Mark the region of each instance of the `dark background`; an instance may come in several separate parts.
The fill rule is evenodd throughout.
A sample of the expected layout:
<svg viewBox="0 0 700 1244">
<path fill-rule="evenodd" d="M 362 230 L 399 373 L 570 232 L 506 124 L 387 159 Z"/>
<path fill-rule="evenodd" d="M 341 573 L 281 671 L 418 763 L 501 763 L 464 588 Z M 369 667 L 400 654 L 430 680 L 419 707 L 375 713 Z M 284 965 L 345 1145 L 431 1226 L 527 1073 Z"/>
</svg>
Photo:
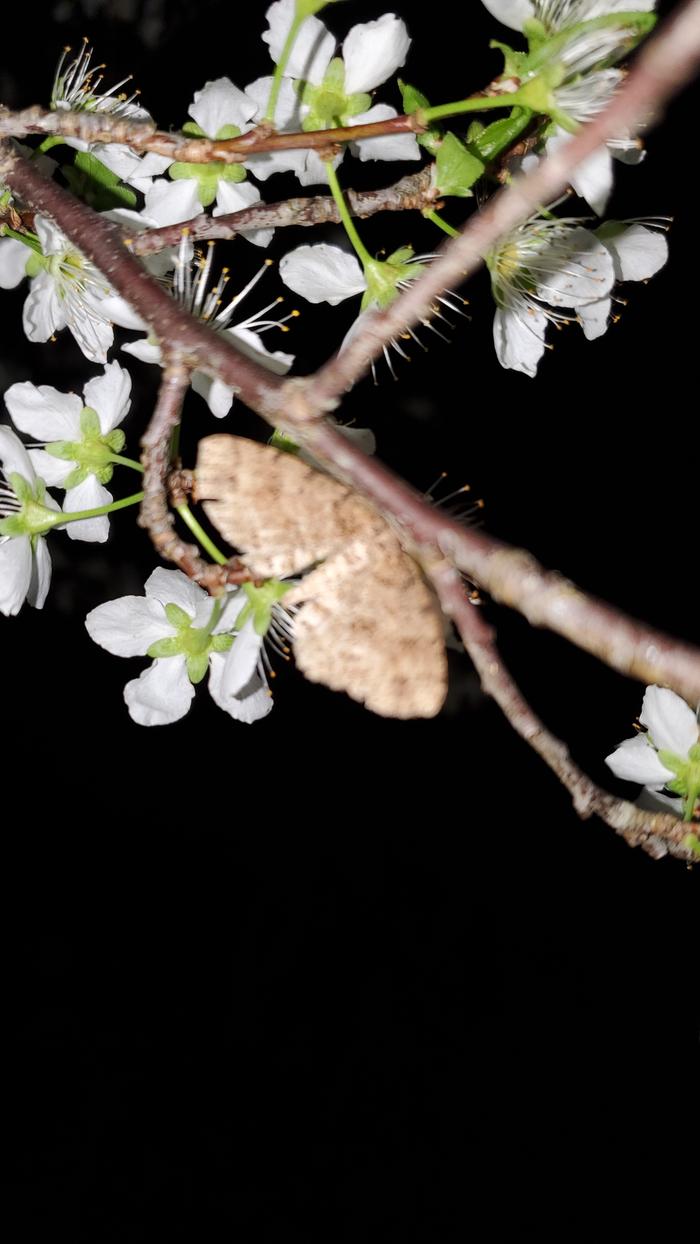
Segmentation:
<svg viewBox="0 0 700 1244">
<path fill-rule="evenodd" d="M 6 677 L 3 985 L 8 1154 L 6 1203 L 22 1213 L 16 1241 L 59 1229 L 81 1240 L 118 1242 L 171 1238 L 357 1241 L 372 1228 L 386 1240 L 456 1241 L 486 1213 L 478 1239 L 576 1232 L 610 1184 L 625 1224 L 668 1163 L 681 1180 L 694 1161 L 681 1155 L 672 1125 L 692 1118 L 699 1035 L 695 959 L 697 876 L 675 861 L 652 862 L 596 822 L 580 823 L 558 783 L 481 696 L 466 658 L 454 656 L 449 703 L 435 722 L 387 722 L 285 669 L 278 671 L 274 714 L 252 728 L 232 724 L 201 689 L 188 718 L 172 728 L 144 730 L 130 722 L 120 692 L 143 664 L 115 659 L 88 641 L 84 613 L 105 599 L 140 590 L 154 560 L 130 513 L 115 515 L 108 549 L 53 538 L 54 579 L 45 610 L 0 621 Z M 375 387 L 365 380 L 347 400 L 346 417 L 375 427 L 381 457 L 423 489 L 443 470 L 485 499 L 484 526 L 637 616 L 690 640 L 696 639 L 694 440 L 697 270 L 694 199 L 688 185 L 688 130 L 699 100 L 696 89 L 683 95 L 649 139 L 646 164 L 619 172 L 611 216 L 673 215 L 670 263 L 648 286 L 627 285 L 620 323 L 591 345 L 574 328 L 557 335 L 535 382 L 497 366 L 491 339 L 492 307 L 484 274 L 470 288 L 473 318 Z M 88 33 L 112 80 L 130 70 L 162 127 L 181 125 L 194 90 L 226 73 L 241 86 L 269 68 L 262 31 L 266 4 L 64 1 L 13 15 L 37 27 L 4 45 L 0 93 L 10 107 L 47 100 L 59 47 Z M 622 794 L 602 759 L 630 730 L 644 690 L 507 612 L 488 607 L 510 667 L 535 708 L 595 779 Z M 402 3 L 415 43 L 405 74 L 435 101 L 461 97 L 498 71 L 497 55 L 482 50 L 502 30 L 472 1 L 442 9 Z M 4 295 L 2 386 L 25 379 L 78 390 L 93 371 L 66 332 L 54 346 L 30 346 L 20 332 L 20 291 Z M 278 345 L 297 353 L 300 373 L 322 362 L 352 319 L 353 307 L 317 310 L 305 304 L 297 332 Z M 362 229 L 370 247 L 437 244 L 432 225 L 406 217 L 373 219 Z M 133 360 L 137 399 L 130 421 L 132 451 L 153 399 L 155 372 Z M 354 2 L 322 15 L 338 33 L 385 10 Z M 347 162 L 353 185 L 388 185 L 394 169 Z M 194 394 L 187 409 L 192 438 L 219 427 Z M 244 245 L 232 253 L 242 280 L 260 260 L 258 251 Z M 274 239 L 274 256 L 310 237 L 291 231 Z M 267 199 L 294 192 L 292 183 L 274 180 L 260 186 Z M 630 1159 L 637 1171 L 630 1195 L 618 1173 Z M 469 205 L 452 202 L 444 214 L 458 224 Z M 261 428 L 239 408 L 237 431 Z M 665 1124 L 652 1130 L 651 1111 L 660 1105 Z"/>
</svg>

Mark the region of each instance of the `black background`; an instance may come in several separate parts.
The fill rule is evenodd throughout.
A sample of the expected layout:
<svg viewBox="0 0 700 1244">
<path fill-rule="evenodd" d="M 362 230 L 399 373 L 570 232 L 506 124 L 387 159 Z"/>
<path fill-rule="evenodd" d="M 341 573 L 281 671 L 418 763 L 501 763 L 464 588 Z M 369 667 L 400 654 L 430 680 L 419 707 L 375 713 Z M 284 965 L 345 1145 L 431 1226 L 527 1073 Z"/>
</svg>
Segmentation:
<svg viewBox="0 0 700 1244">
<path fill-rule="evenodd" d="M 386 1240 L 458 1241 L 486 1213 L 485 1239 L 577 1231 L 610 1184 L 626 1223 L 630 1209 L 617 1171 L 630 1158 L 637 1171 L 632 1202 L 647 1208 L 638 1181 L 671 1165 L 681 1182 L 694 1161 L 680 1152 L 670 1122 L 691 1116 L 698 1051 L 696 876 L 675 861 L 652 862 L 596 822 L 580 823 L 557 782 L 481 696 L 466 659 L 454 656 L 449 703 L 436 722 L 387 722 L 285 669 L 278 673 L 274 714 L 251 728 L 230 723 L 201 690 L 187 720 L 166 729 L 140 730 L 127 716 L 120 691 L 143 665 L 114 659 L 88 641 L 81 622 L 95 603 L 141 589 L 154 560 L 130 513 L 116 515 L 108 549 L 53 539 L 54 579 L 45 610 L 0 621 L 4 672 L 3 996 L 9 1151 L 7 1203 L 22 1214 L 17 1241 L 57 1229 L 89 1241 L 138 1241 L 156 1238 L 357 1241 L 371 1228 Z M 673 215 L 670 264 L 647 286 L 629 285 L 620 323 L 591 345 L 573 328 L 556 336 L 536 381 L 499 369 L 491 343 L 492 305 L 483 273 L 471 284 L 472 320 L 375 386 L 365 380 L 347 400 L 346 417 L 376 429 L 380 456 L 423 489 L 443 470 L 485 499 L 485 527 L 635 615 L 692 641 L 696 636 L 694 439 L 697 268 L 690 131 L 698 90 L 679 99 L 648 141 L 649 159 L 637 170 L 619 167 L 614 216 Z M 87 32 L 113 78 L 130 70 L 162 127 L 181 125 L 194 90 L 224 73 L 241 85 L 267 70 L 263 3 L 92 3 L 65 3 L 32 7 L 36 30 L 4 43 L 1 95 L 11 107 L 46 100 L 59 47 Z M 643 689 L 503 611 L 488 607 L 510 667 L 533 705 L 595 779 L 622 794 L 602 759 L 631 729 Z M 504 32 L 471 0 L 460 6 L 401 5 L 415 40 L 405 74 L 437 102 L 475 90 L 499 69 L 485 41 Z M 21 336 L 19 291 L 4 294 L 2 386 L 24 379 L 79 390 L 93 370 L 65 332 L 56 345 L 31 346 Z M 271 345 L 297 352 L 300 373 L 321 363 L 352 319 L 353 307 L 319 310 L 305 306 L 295 336 Z M 405 217 L 366 222 L 369 249 L 409 242 L 426 251 L 439 240 L 427 222 Z M 154 393 L 154 370 L 133 362 L 137 398 L 129 425 L 133 450 Z M 384 10 L 353 2 L 323 15 L 338 33 Z M 345 162 L 353 184 L 388 184 L 392 168 Z M 187 406 L 191 440 L 217 426 L 198 397 Z M 242 278 L 253 271 L 260 253 L 244 245 L 232 252 Z M 290 231 L 272 244 L 277 257 L 310 236 Z M 263 198 L 294 192 L 293 182 L 263 183 Z M 444 213 L 457 224 L 469 206 L 453 202 Z M 660 1104 L 666 1126 L 652 1130 L 649 1111 Z M 261 428 L 239 408 L 237 431 Z"/>
</svg>

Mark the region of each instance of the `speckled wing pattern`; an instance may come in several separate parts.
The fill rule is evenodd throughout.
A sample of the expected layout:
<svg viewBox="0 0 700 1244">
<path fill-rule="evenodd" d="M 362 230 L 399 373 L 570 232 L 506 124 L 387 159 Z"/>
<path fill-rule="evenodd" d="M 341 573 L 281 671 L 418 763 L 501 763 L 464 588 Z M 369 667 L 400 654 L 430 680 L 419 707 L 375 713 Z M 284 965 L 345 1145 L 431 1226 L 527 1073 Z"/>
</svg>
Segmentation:
<svg viewBox="0 0 700 1244">
<path fill-rule="evenodd" d="M 441 707 L 446 694 L 447 674 L 443 622 L 439 607 L 416 562 L 403 550 L 391 527 L 373 507 L 344 485 L 285 452 L 241 438 L 218 434 L 200 441 L 195 476 L 195 498 L 202 502 L 207 517 L 231 545 L 241 551 L 243 561 L 257 578 L 291 576 L 315 566 L 285 597 L 285 604 L 299 605 L 294 624 L 293 648 L 298 667 L 307 678 L 348 694 L 379 715 L 401 718 L 434 716 Z"/>
</svg>

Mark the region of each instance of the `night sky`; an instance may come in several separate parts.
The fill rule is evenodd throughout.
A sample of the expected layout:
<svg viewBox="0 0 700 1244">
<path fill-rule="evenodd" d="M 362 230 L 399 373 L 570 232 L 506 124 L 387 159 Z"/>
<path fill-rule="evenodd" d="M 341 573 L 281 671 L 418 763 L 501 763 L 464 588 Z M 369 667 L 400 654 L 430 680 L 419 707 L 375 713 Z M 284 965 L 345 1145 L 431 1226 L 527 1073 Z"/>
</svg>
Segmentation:
<svg viewBox="0 0 700 1244">
<path fill-rule="evenodd" d="M 385 721 L 278 664 L 273 714 L 250 728 L 229 721 L 201 688 L 186 720 L 148 731 L 128 719 L 121 688 L 144 664 L 112 657 L 89 641 L 82 622 L 89 608 L 142 587 L 155 562 L 145 536 L 127 511 L 114 517 L 107 547 L 52 538 L 54 579 L 46 607 L 0 621 L 7 685 L 4 698 L 3 1022 L 9 1115 L 8 1202 L 22 1211 L 16 1242 L 58 1229 L 99 1244 L 157 1239 L 360 1241 L 371 1226 L 386 1240 L 513 1239 L 555 1227 L 568 1240 L 624 1158 L 643 1164 L 649 1156 L 651 1102 L 671 1117 L 690 1110 L 690 1093 L 668 1088 L 692 1080 L 698 1054 L 697 875 L 676 861 L 653 862 L 597 821 L 579 822 L 562 787 L 481 694 L 467 657 L 451 653 L 448 704 L 435 721 Z M 672 216 L 669 264 L 649 285 L 626 285 L 618 323 L 592 344 L 574 326 L 556 334 L 535 381 L 499 367 L 492 347 L 492 302 L 483 272 L 466 291 L 471 318 L 396 370 L 362 382 L 348 398 L 342 415 L 376 431 L 379 456 L 421 490 L 447 471 L 447 491 L 470 483 L 484 529 L 531 552 L 593 593 L 673 634 L 696 641 L 694 443 L 697 253 L 686 145 L 699 93 L 682 95 L 648 139 L 648 159 L 638 169 L 619 167 L 612 217 Z M 88 34 L 111 80 L 130 71 L 162 128 L 181 126 L 194 90 L 225 74 L 241 86 L 268 70 L 263 3 L 85 3 L 33 5 L 41 36 L 3 45 L 0 92 L 9 107 L 47 101 L 59 48 Z M 603 757 L 632 730 L 644 689 L 487 601 L 504 658 L 531 704 L 596 781 L 622 795 L 636 792 L 610 775 Z M 475 2 L 431 10 L 414 2 L 396 5 L 416 40 L 404 75 L 436 103 L 479 89 L 500 67 L 486 40 L 504 34 Z M 20 291 L 3 292 L 2 388 L 22 379 L 78 391 L 95 370 L 65 332 L 55 344 L 30 345 L 20 331 Z M 330 353 L 354 318 L 351 303 L 333 310 L 306 305 L 291 333 L 267 346 L 296 352 L 298 374 L 313 370 Z M 441 239 L 428 221 L 376 216 L 361 227 L 368 248 L 432 250 Z M 134 454 L 155 393 L 155 369 L 129 359 L 136 396 L 126 431 Z M 196 395 L 186 403 L 185 455 L 202 434 L 222 429 Z M 384 10 L 352 2 L 323 15 L 337 33 Z M 393 168 L 346 161 L 353 186 L 390 184 Z M 261 260 L 259 250 L 242 243 L 224 254 L 243 283 Z M 272 257 L 317 236 L 290 229 L 273 240 Z M 230 430 L 263 437 L 261 422 L 239 406 Z M 292 180 L 260 183 L 268 200 L 296 192 Z M 550 1193 L 573 1184 L 578 1191 L 557 1214 Z M 459 225 L 471 204 L 453 199 L 443 214 Z M 281 286 L 274 270 L 265 279 L 272 299 Z"/>
</svg>

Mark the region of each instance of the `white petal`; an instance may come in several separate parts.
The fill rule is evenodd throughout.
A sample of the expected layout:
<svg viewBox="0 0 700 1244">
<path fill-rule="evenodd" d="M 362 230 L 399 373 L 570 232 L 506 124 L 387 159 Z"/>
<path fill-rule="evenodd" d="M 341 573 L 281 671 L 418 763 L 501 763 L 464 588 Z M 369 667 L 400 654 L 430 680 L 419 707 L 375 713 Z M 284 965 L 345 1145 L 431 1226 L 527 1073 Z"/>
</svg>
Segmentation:
<svg viewBox="0 0 700 1244">
<path fill-rule="evenodd" d="M 234 327 L 227 330 L 227 334 L 232 338 L 240 351 L 247 357 L 258 363 L 274 374 L 283 375 L 287 373 L 295 360 L 295 356 L 281 351 L 270 352 L 265 347 L 260 335 L 244 327 Z"/>
<path fill-rule="evenodd" d="M 241 91 L 226 76 L 216 80 L 208 82 L 202 90 L 195 92 L 194 101 L 188 110 L 189 114 L 203 131 L 205 135 L 213 139 L 225 125 L 235 125 L 241 130 L 256 112 L 256 102 Z"/>
<path fill-rule="evenodd" d="M 301 181 L 306 165 L 307 152 L 302 149 L 290 149 L 252 155 L 246 159 L 246 166 L 255 176 L 259 180 L 264 180 L 276 173 L 292 172 Z"/>
<path fill-rule="evenodd" d="M 313 15 L 306 18 L 300 26 L 285 72 L 287 76 L 320 84 L 335 51 L 335 40 L 322 21 Z M 295 14 L 295 0 L 276 0 L 266 12 L 269 28 L 261 37 L 267 43 L 274 63 L 278 63 Z"/>
<path fill-rule="evenodd" d="M 65 312 L 58 298 L 55 283 L 48 273 L 43 272 L 31 281 L 30 289 L 23 308 L 23 325 L 25 333 L 29 340 L 35 342 L 45 342 L 56 332 L 65 326 L 66 322 Z"/>
<path fill-rule="evenodd" d="M 273 707 L 272 697 L 268 689 L 257 675 L 254 675 L 249 684 L 236 696 L 224 696 L 222 689 L 222 684 L 226 661 L 224 654 L 213 653 L 210 658 L 209 691 L 216 704 L 236 720 L 246 724 L 250 724 L 267 716 Z"/>
<path fill-rule="evenodd" d="M 21 431 L 37 440 L 45 442 L 60 440 L 74 441 L 80 438 L 80 414 L 84 404 L 76 393 L 65 394 L 48 385 L 36 386 L 30 382 L 21 382 L 12 385 L 5 394 L 5 403 L 16 427 Z"/>
<path fill-rule="evenodd" d="M 640 715 L 640 722 L 647 727 L 656 748 L 667 750 L 684 759 L 692 746 L 698 742 L 699 729 L 696 715 L 682 698 L 669 689 L 650 685 L 646 690 Z"/>
<path fill-rule="evenodd" d="M 405 62 L 411 42 L 404 20 L 388 13 L 376 20 L 353 26 L 343 44 L 343 58 L 345 65 L 345 94 L 371 91 L 391 77 Z"/>
<path fill-rule="evenodd" d="M 583 228 L 576 228 L 541 253 L 538 271 L 538 296 L 554 306 L 576 307 L 587 302 L 596 302 L 607 295 L 614 283 L 614 269 L 610 253 L 593 233 Z M 546 260 L 547 272 L 541 272 Z"/>
<path fill-rule="evenodd" d="M 541 311 L 523 307 L 517 308 L 497 309 L 494 321 L 494 341 L 498 360 L 504 368 L 520 371 L 533 378 L 545 348 L 544 341 L 546 318 Z"/>
<path fill-rule="evenodd" d="M 227 384 L 218 378 L 213 379 L 200 371 L 195 371 L 192 376 L 191 383 L 192 389 L 205 400 L 211 413 L 217 418 L 224 418 L 229 412 L 233 403 L 235 390 L 233 386 Z"/>
<path fill-rule="evenodd" d="M 318 184 L 328 185 L 328 176 L 326 166 L 326 162 L 321 159 L 316 151 L 312 150 L 304 153 L 305 157 L 303 165 L 297 175 L 300 182 L 303 186 L 320 185 Z M 344 153 L 341 151 L 331 162 L 334 169 L 337 169 L 342 161 Z"/>
<path fill-rule="evenodd" d="M 613 171 L 611 154 L 607 148 L 602 148 L 577 167 L 571 178 L 571 183 L 577 194 L 586 201 L 599 216 L 604 214 L 613 186 Z"/>
<path fill-rule="evenodd" d="M 127 148 L 115 143 L 98 143 L 91 146 L 92 154 L 121 180 L 127 182 L 132 175 L 136 175 L 140 164 L 140 157 L 136 155 Z"/>
<path fill-rule="evenodd" d="M 521 30 L 525 21 L 533 17 L 535 12 L 532 0 L 483 0 L 484 5 L 493 16 L 503 24 L 517 30 Z"/>
<path fill-rule="evenodd" d="M 170 603 L 177 605 L 192 617 L 203 600 L 209 600 L 208 594 L 179 570 L 167 570 L 163 568 L 157 568 L 150 576 L 145 585 L 144 589 L 147 597 L 157 600 L 164 606 Z"/>
<path fill-rule="evenodd" d="M 576 308 L 577 317 L 588 340 L 593 340 L 603 335 L 607 330 L 609 324 L 612 305 L 611 298 L 606 298 L 599 301 L 580 306 Z"/>
<path fill-rule="evenodd" d="M 29 449 L 28 454 L 35 472 L 49 487 L 63 487 L 65 479 L 77 465 L 74 461 L 59 459 L 41 449 Z"/>
<path fill-rule="evenodd" d="M 226 660 L 221 687 L 221 693 L 224 699 L 235 696 L 248 685 L 256 670 L 262 649 L 263 639 L 254 629 L 253 619 L 249 618 L 234 640 L 232 647 L 226 655 Z"/>
<path fill-rule="evenodd" d="M 95 607 L 86 617 L 85 626 L 94 642 L 114 655 L 125 657 L 141 656 L 146 655 L 150 646 L 161 639 L 172 636 L 177 632 L 169 625 L 159 602 L 142 596 L 126 596 Z"/>
<path fill-rule="evenodd" d="M 102 314 L 99 301 L 92 302 L 85 297 L 82 304 L 66 317 L 68 328 L 85 357 L 96 363 L 105 363 L 108 351 L 113 342 L 113 329 L 111 324 Z"/>
<path fill-rule="evenodd" d="M 185 716 L 196 692 L 187 675 L 186 663 L 183 656 L 179 655 L 175 657 L 158 659 L 139 678 L 128 683 L 124 689 L 124 698 L 133 721 L 145 726 L 153 726 L 171 724 Z"/>
<path fill-rule="evenodd" d="M 145 196 L 144 219 L 158 227 L 185 222 L 200 214 L 202 210 L 198 195 L 199 183 L 197 179 L 187 179 L 172 181 L 161 179 L 154 181 Z"/>
<path fill-rule="evenodd" d="M 136 330 L 147 330 L 148 326 L 144 320 L 133 310 L 125 299 L 118 295 L 114 295 L 102 299 L 100 305 L 104 315 L 111 323 L 127 329 Z"/>
<path fill-rule="evenodd" d="M 51 560 L 46 540 L 42 537 L 38 537 L 35 542 L 32 566 L 31 580 L 27 592 L 27 601 L 36 608 L 41 609 L 45 602 L 51 582 Z"/>
<path fill-rule="evenodd" d="M 615 230 L 612 223 L 599 231 L 599 236 L 613 256 L 616 280 L 648 280 L 666 263 L 668 256 L 668 243 L 663 233 L 636 224 Z"/>
<path fill-rule="evenodd" d="M 0 426 L 0 462 L 2 462 L 5 475 L 8 476 L 13 473 L 18 474 L 32 484 L 35 479 L 35 473 L 27 450 L 19 438 L 9 427 Z"/>
<path fill-rule="evenodd" d="M 347 298 L 365 292 L 366 282 L 362 269 L 356 257 L 340 248 L 324 243 L 313 245 L 304 245 L 285 255 L 280 262 L 280 276 L 287 286 L 313 303 L 327 302 L 334 306 Z"/>
<path fill-rule="evenodd" d="M 112 495 L 93 475 L 89 475 L 83 482 L 66 492 L 63 508 L 64 512 L 68 513 L 97 508 L 110 503 L 113 499 Z M 71 539 L 97 543 L 104 543 L 109 537 L 109 515 L 104 515 L 93 518 L 75 521 L 67 524 L 65 530 Z"/>
<path fill-rule="evenodd" d="M 303 119 L 309 109 L 303 105 L 291 79 L 283 76 L 278 96 L 275 112 L 275 126 L 280 131 L 297 131 L 301 129 Z M 258 117 L 262 117 L 266 110 L 272 82 L 272 76 L 266 76 L 257 79 L 246 86 L 245 91 L 255 102 Z"/>
<path fill-rule="evenodd" d="M 143 338 L 133 342 L 122 344 L 122 350 L 147 363 L 161 364 L 162 359 L 162 353 L 159 345 L 150 341 L 148 338 Z"/>
<path fill-rule="evenodd" d="M 258 188 L 249 181 L 234 184 L 226 181 L 219 181 L 217 189 L 217 205 L 213 211 L 214 217 L 239 211 L 259 201 L 261 197 Z M 253 244 L 261 246 L 268 246 L 274 235 L 274 229 L 250 229 L 241 232 L 241 236 Z"/>
<path fill-rule="evenodd" d="M 32 253 L 30 249 L 22 243 L 12 238 L 0 239 L 0 288 L 7 289 L 16 287 L 26 275 L 26 264 Z"/>
<path fill-rule="evenodd" d="M 422 155 L 414 134 L 397 134 L 363 139 L 351 143 L 351 152 L 363 162 L 370 160 L 420 160 Z M 387 105 L 378 104 L 365 113 L 356 115 L 351 118 L 352 124 L 370 123 L 390 119 L 398 115 L 395 109 Z"/>
<path fill-rule="evenodd" d="M 74 249 L 63 233 L 46 218 L 36 215 L 34 225 L 35 231 L 39 239 L 44 255 L 53 255 L 69 249 Z"/>
<path fill-rule="evenodd" d="M 84 392 L 85 406 L 92 408 L 97 412 L 103 436 L 117 427 L 127 415 L 130 407 L 131 376 L 116 360 L 105 366 L 103 375 L 94 378 L 85 385 Z"/>
<path fill-rule="evenodd" d="M 31 542 L 29 536 L 19 536 L 0 540 L 0 612 L 6 616 L 12 616 L 18 613 L 27 596 L 32 576 L 32 557 Z"/>
<path fill-rule="evenodd" d="M 155 177 L 160 177 L 174 161 L 169 156 L 162 156 L 155 153 L 146 153 L 139 162 L 137 167 L 127 180 L 130 185 L 145 195 L 150 188 Z"/>
<path fill-rule="evenodd" d="M 654 789 L 660 789 L 676 775 L 662 765 L 654 748 L 647 740 L 646 735 L 639 735 L 631 739 L 625 740 L 615 751 L 605 758 L 605 762 L 618 778 L 636 782 Z"/>
</svg>

